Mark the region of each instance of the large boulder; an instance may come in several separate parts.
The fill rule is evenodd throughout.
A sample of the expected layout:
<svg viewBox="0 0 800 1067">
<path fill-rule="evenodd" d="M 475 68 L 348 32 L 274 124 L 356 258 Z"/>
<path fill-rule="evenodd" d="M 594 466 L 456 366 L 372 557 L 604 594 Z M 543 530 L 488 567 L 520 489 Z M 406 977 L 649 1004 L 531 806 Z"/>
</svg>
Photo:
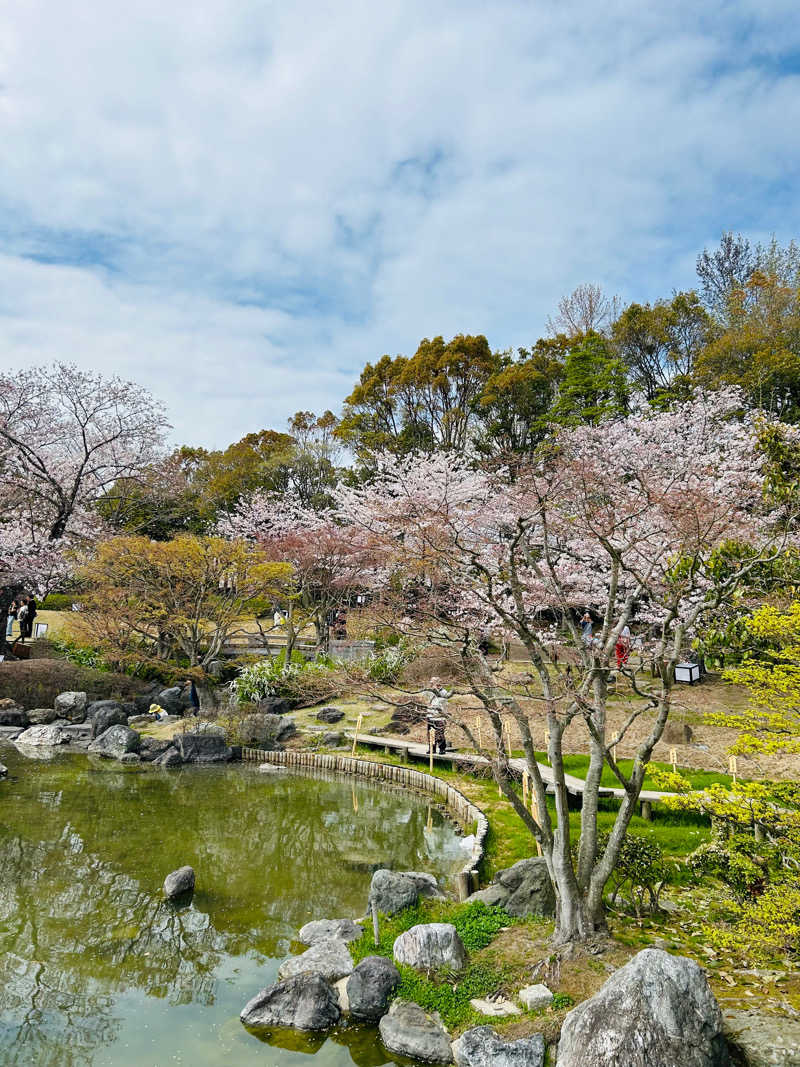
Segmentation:
<svg viewBox="0 0 800 1067">
<path fill-rule="evenodd" d="M 358 940 L 364 934 L 364 927 L 348 918 L 341 919 L 327 919 L 315 920 L 305 924 L 299 931 L 297 940 L 303 944 L 311 946 L 320 941 L 333 939 L 335 938 L 347 942 Z"/>
<path fill-rule="evenodd" d="M 144 735 L 141 738 L 139 753 L 143 761 L 152 762 L 165 753 L 168 749 L 172 748 L 172 741 L 168 739 L 151 737 Z"/>
<path fill-rule="evenodd" d="M 267 714 L 282 715 L 292 710 L 292 702 L 284 697 L 270 696 L 260 699 L 256 705 L 260 714 Z"/>
<path fill-rule="evenodd" d="M 28 716 L 23 707 L 13 700 L 9 698 L 0 699 L 0 726 L 18 727 L 23 728 L 27 727 L 30 721 Z"/>
<path fill-rule="evenodd" d="M 195 885 L 195 872 L 191 866 L 187 865 L 177 869 L 166 876 L 163 886 L 164 896 L 170 900 L 174 900 L 185 897 L 194 891 Z"/>
<path fill-rule="evenodd" d="M 316 719 L 320 722 L 330 724 L 334 724 L 340 722 L 345 716 L 344 712 L 334 707 L 325 707 L 316 713 Z"/>
<path fill-rule="evenodd" d="M 519 917 L 532 915 L 543 916 L 555 915 L 555 895 L 544 858 L 537 857 L 518 861 L 510 868 L 499 871 L 488 888 L 472 894 L 468 899 L 502 907 L 512 916 Z"/>
<path fill-rule="evenodd" d="M 331 984 L 352 974 L 354 968 L 353 961 L 344 941 L 337 938 L 331 938 L 326 940 L 317 942 L 299 956 L 290 957 L 281 964 L 278 970 L 278 978 L 282 980 L 302 974 L 313 972 L 319 974 Z"/>
<path fill-rule="evenodd" d="M 741 1011 L 725 1011 L 723 1025 L 728 1041 L 742 1053 L 749 1067 L 800 1067 L 800 1021 L 782 1017 L 766 1015 L 751 1010 Z"/>
<path fill-rule="evenodd" d="M 435 878 L 431 875 L 419 872 L 396 872 L 386 869 L 380 869 L 375 872 L 372 878 L 368 900 L 368 910 L 375 904 L 379 913 L 393 915 L 407 907 L 415 905 L 421 897 L 437 898 L 442 896 Z"/>
<path fill-rule="evenodd" d="M 559 1044 L 558 1067 L 607 1067 L 618 1064 L 634 1067 L 729 1067 L 731 1061 L 723 1029 L 722 1015 L 702 970 L 695 962 L 657 949 L 644 949 L 627 964 L 610 976 L 598 993 L 572 1010 L 565 1019 Z"/>
<path fill-rule="evenodd" d="M 184 693 L 181 687 L 176 686 L 161 690 L 157 695 L 155 702 L 161 706 L 164 710 L 173 715 L 181 715 L 188 705 L 184 697 Z"/>
<path fill-rule="evenodd" d="M 54 722 L 59 716 L 55 709 L 51 707 L 49 708 L 41 708 L 29 709 L 27 713 L 28 722 L 32 725 L 48 725 Z"/>
<path fill-rule="evenodd" d="M 285 1027 L 308 1031 L 324 1030 L 337 1024 L 341 1015 L 336 994 L 330 985 L 317 973 L 305 973 L 279 982 L 263 990 L 250 1000 L 241 1013 L 240 1018 L 245 1025 L 255 1027 Z"/>
<path fill-rule="evenodd" d="M 34 746 L 44 746 L 51 747 L 64 743 L 66 738 L 59 725 L 54 724 L 30 726 L 15 739 L 15 744 Z"/>
<path fill-rule="evenodd" d="M 453 1058 L 457 1067 L 544 1067 L 545 1045 L 542 1035 L 538 1034 L 513 1041 L 505 1042 L 488 1026 L 481 1026 L 464 1032 L 452 1045 Z"/>
<path fill-rule="evenodd" d="M 93 701 L 86 709 L 86 719 L 91 722 L 93 739 L 97 737 L 114 725 L 127 725 L 128 717 L 120 701 L 110 700 Z"/>
<path fill-rule="evenodd" d="M 275 714 L 259 713 L 245 716 L 237 727 L 237 734 L 242 744 L 247 745 L 253 744 L 268 748 L 272 748 L 297 733 L 297 728 L 294 720 Z"/>
<path fill-rule="evenodd" d="M 67 691 L 56 695 L 54 703 L 54 709 L 59 717 L 62 717 L 73 723 L 79 723 L 84 721 L 86 717 L 87 696 L 86 692 Z"/>
<path fill-rule="evenodd" d="M 392 962 L 385 957 L 369 956 L 362 960 L 347 979 L 346 992 L 350 1013 L 354 1020 L 369 1022 L 376 1022 L 387 1012 L 390 999 L 400 982 L 400 974 Z"/>
<path fill-rule="evenodd" d="M 140 736 L 137 732 L 132 730 L 127 725 L 117 724 L 111 726 L 93 740 L 89 746 L 88 751 L 93 754 L 106 758 L 120 759 L 125 753 L 138 751 L 140 743 Z"/>
<path fill-rule="evenodd" d="M 232 758 L 232 750 L 227 746 L 225 738 L 215 733 L 192 733 L 178 734 L 173 738 L 173 743 L 184 763 L 204 763 L 227 762 Z"/>
<path fill-rule="evenodd" d="M 176 748 L 170 746 L 167 750 L 153 760 L 153 765 L 165 768 L 174 768 L 182 766 L 183 761 L 179 753 Z"/>
<path fill-rule="evenodd" d="M 427 923 L 415 925 L 397 937 L 393 947 L 393 955 L 396 962 L 410 966 L 418 970 L 430 971 L 445 968 L 455 971 L 462 970 L 467 963 L 467 953 L 456 928 L 450 923 Z"/>
<path fill-rule="evenodd" d="M 438 1013 L 428 1013 L 414 1002 L 398 999 L 393 1001 L 388 1013 L 381 1018 L 379 1025 L 381 1040 L 388 1051 L 427 1063 L 443 1064 L 452 1063 L 451 1039 L 442 1024 Z"/>
</svg>

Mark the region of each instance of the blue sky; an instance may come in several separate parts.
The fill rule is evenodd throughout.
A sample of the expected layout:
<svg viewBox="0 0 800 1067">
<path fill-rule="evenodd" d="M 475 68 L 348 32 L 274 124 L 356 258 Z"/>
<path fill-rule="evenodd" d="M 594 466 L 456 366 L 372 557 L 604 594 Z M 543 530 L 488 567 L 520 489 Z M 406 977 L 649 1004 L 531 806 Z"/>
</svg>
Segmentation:
<svg viewBox="0 0 800 1067">
<path fill-rule="evenodd" d="M 800 237 L 797 175 L 800 156 L 800 25 L 794 0 L 647 3 L 537 0 L 271 3 L 260 0 L 136 0 L 27 0 L 0 11 L 0 358 L 6 368 L 63 359 L 140 381 L 167 404 L 177 441 L 219 446 L 266 425 L 280 429 L 296 409 L 338 410 L 364 363 L 386 353 L 412 353 L 423 336 L 484 332 L 494 348 L 531 344 L 541 333 L 560 296 L 587 280 L 629 299 L 653 299 L 693 284 L 695 254 L 730 227 L 755 239 Z"/>
</svg>

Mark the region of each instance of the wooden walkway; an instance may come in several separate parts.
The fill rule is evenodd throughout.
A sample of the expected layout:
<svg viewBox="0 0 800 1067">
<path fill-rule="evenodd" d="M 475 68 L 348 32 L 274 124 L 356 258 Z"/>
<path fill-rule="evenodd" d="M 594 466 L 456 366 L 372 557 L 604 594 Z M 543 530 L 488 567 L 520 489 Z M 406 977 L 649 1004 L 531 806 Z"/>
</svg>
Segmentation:
<svg viewBox="0 0 800 1067">
<path fill-rule="evenodd" d="M 391 737 L 358 733 L 358 744 L 382 749 L 386 752 L 397 752 L 406 757 L 423 760 L 430 760 L 429 750 L 424 744 Z M 485 757 L 472 753 L 452 750 L 442 754 L 434 753 L 433 760 L 437 763 L 450 764 L 452 768 L 461 767 L 468 770 L 489 767 L 489 762 Z M 585 780 L 565 773 L 565 785 L 569 794 L 575 797 L 582 797 L 585 787 Z M 639 797 L 640 802 L 651 804 L 674 794 L 643 789 Z M 543 781 L 548 785 L 548 792 L 553 793 L 553 772 L 550 766 L 537 763 Z M 603 786 L 600 790 L 600 797 L 622 799 L 626 792 L 621 788 L 608 787 Z M 520 758 L 510 758 L 509 764 L 513 771 L 521 778 L 527 762 Z M 354 731 L 348 731 L 345 735 L 351 742 L 356 736 Z"/>
</svg>

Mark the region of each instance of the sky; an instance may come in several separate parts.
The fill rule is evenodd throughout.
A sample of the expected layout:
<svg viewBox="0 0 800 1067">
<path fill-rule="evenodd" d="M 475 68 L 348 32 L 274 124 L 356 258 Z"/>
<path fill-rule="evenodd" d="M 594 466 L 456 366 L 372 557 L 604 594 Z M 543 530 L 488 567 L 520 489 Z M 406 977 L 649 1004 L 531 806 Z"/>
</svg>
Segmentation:
<svg viewBox="0 0 800 1067">
<path fill-rule="evenodd" d="M 272 3 L 257 0 L 27 0 L 0 6 L 0 362 L 6 370 L 61 360 L 139 382 L 167 405 L 175 442 L 219 447 L 262 427 L 282 429 L 295 410 L 339 411 L 365 363 L 387 353 L 412 355 L 422 337 L 483 332 L 495 350 L 530 344 L 542 335 L 560 297 L 587 281 L 629 300 L 652 300 L 693 285 L 696 254 L 730 228 L 757 239 L 800 237 L 800 25 L 795 0 L 605 0 L 427 0 Z"/>
</svg>

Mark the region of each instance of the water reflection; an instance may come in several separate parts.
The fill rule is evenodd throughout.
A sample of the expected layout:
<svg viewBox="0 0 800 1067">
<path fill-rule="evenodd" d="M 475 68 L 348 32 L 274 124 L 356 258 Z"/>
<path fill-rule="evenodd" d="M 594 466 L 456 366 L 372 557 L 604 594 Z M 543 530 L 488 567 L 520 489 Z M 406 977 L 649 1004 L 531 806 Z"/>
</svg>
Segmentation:
<svg viewBox="0 0 800 1067">
<path fill-rule="evenodd" d="M 313 916 L 363 913 L 370 874 L 375 865 L 425 869 L 449 875 L 459 863 L 458 841 L 435 810 L 428 825 L 428 809 L 415 799 L 368 785 L 346 783 L 289 776 L 266 779 L 250 768 L 192 768 L 170 773 L 93 763 L 82 756 L 59 755 L 53 762 L 27 762 L 22 754 L 2 750 L 11 778 L 0 786 L 0 1047 L 3 1064 L 37 1067 L 180 1062 L 201 1065 L 230 1062 L 230 1047 L 240 1064 L 263 1062 L 263 1046 L 234 1020 L 242 1004 L 272 978 L 297 928 Z M 320 1066 L 353 1063 L 373 1067 L 389 1061 L 369 1028 L 351 1028 L 321 1043 L 292 1044 L 298 1035 L 271 1036 L 275 1065 L 293 1064 L 314 1054 Z M 177 909 L 161 900 L 164 874 L 186 862 L 196 868 L 199 886 L 191 906 Z"/>
</svg>

